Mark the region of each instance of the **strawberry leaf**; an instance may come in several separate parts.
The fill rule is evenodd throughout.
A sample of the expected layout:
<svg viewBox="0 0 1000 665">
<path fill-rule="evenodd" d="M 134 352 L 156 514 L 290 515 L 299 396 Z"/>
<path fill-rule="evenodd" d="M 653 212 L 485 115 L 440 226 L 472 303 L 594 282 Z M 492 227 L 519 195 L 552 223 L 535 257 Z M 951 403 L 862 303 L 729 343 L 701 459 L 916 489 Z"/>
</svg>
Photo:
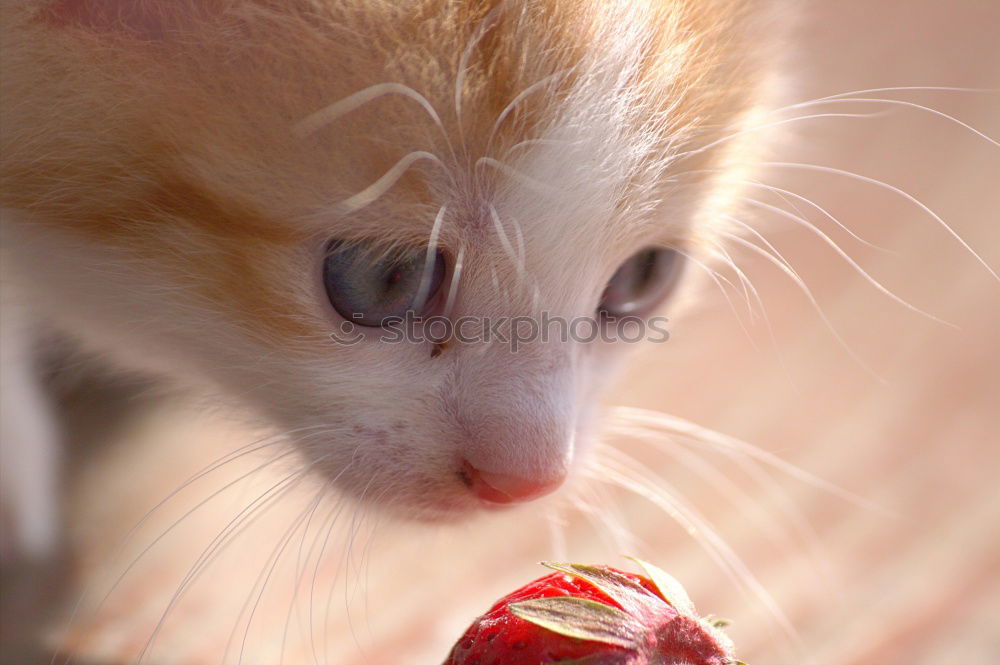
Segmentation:
<svg viewBox="0 0 1000 665">
<path fill-rule="evenodd" d="M 691 617 L 696 617 L 696 609 L 680 582 L 657 566 L 634 557 L 627 557 L 638 564 L 643 570 L 669 604 L 673 606 L 680 614 Z"/>
<path fill-rule="evenodd" d="M 651 610 L 655 613 L 659 599 L 639 583 L 616 571 L 578 564 L 543 562 L 544 566 L 582 580 L 594 586 L 620 605 L 626 612 L 639 617 L 648 615 Z"/>
<path fill-rule="evenodd" d="M 579 639 L 596 641 L 625 648 L 635 648 L 642 643 L 642 626 L 626 613 L 616 608 L 587 599 L 571 597 L 551 597 L 510 604 L 509 610 L 517 617 L 562 635 Z"/>
</svg>

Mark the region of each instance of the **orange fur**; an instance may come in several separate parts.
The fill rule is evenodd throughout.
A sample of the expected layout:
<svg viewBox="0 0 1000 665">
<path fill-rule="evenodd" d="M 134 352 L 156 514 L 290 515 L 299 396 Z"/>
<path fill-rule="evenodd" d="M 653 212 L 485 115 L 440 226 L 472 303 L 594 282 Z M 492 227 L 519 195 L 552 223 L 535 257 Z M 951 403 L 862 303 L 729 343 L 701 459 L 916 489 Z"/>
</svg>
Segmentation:
<svg viewBox="0 0 1000 665">
<path fill-rule="evenodd" d="M 463 189 L 490 192 L 499 174 L 484 176 L 471 165 L 489 151 L 498 155 L 551 120 L 551 112 L 599 62 L 616 28 L 593 0 L 509 3 L 431 0 L 378 4 L 344 1 L 115 2 L 59 1 L 5 6 L 5 96 L 4 113 L 3 205 L 31 211 L 41 221 L 102 242 L 124 243 L 174 265 L 176 273 L 200 272 L 212 298 L 250 318 L 287 309 L 276 276 L 263 277 L 233 263 L 241 277 L 224 280 L 209 266 L 185 260 L 184 252 L 161 250 L 165 238 L 188 226 L 187 240 L 231 257 L 241 242 L 292 243 L 320 229 L 331 205 L 374 181 L 409 150 L 428 150 L 453 162 L 452 177 Z M 731 127 L 753 98 L 757 78 L 745 56 L 754 40 L 745 3 L 687 0 L 649 2 L 642 67 L 632 84 L 646 116 L 664 115 L 655 131 L 678 133 L 685 148 L 717 138 Z M 391 197 L 337 228 L 340 236 L 385 236 L 387 218 L 395 220 L 398 242 L 422 242 L 440 203 L 437 167 L 431 163 L 409 171 Z M 298 142 L 289 127 L 313 111 L 362 88 L 383 81 L 398 81 L 421 93 L 441 115 L 444 133 L 412 101 L 389 96 L 371 103 L 378 112 L 356 111 Z M 445 242 L 454 244 L 484 219 L 473 195 L 453 205 L 456 223 L 445 231 Z M 495 23 L 472 48 L 461 92 L 461 127 L 453 99 L 460 58 L 491 11 Z M 501 125 L 493 146 L 486 141 L 499 114 L 522 90 L 561 71 L 544 90 L 527 96 Z M 238 295 L 252 284 L 255 293 L 271 293 L 271 303 L 243 303 Z M 686 168 L 704 168 L 719 163 L 719 151 Z M 302 326 L 275 328 L 275 334 L 304 333 Z M 639 168 L 632 177 L 641 182 L 647 171 Z"/>
</svg>

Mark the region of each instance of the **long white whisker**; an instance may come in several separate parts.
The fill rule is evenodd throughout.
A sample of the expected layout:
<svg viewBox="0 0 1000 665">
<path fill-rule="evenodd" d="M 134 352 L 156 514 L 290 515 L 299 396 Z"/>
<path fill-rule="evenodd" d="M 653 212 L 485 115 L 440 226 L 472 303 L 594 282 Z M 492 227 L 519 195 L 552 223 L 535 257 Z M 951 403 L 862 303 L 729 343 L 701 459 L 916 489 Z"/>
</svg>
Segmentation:
<svg viewBox="0 0 1000 665">
<path fill-rule="evenodd" d="M 376 99 L 389 95 L 401 95 L 417 102 L 427 113 L 446 137 L 447 135 L 443 123 L 431 104 L 425 97 L 412 88 L 401 83 L 387 82 L 373 85 L 350 95 L 311 114 L 293 126 L 293 133 L 300 138 L 304 138 L 333 122 L 338 118 Z"/>
<path fill-rule="evenodd" d="M 519 265 L 524 266 L 526 265 L 526 252 L 524 236 L 521 225 L 515 217 L 510 216 L 511 223 L 513 224 L 517 245 L 517 254 Z"/>
<path fill-rule="evenodd" d="M 822 113 L 798 116 L 765 123 L 744 128 L 715 140 L 705 145 L 691 150 L 678 153 L 671 158 L 677 160 L 682 158 L 701 154 L 724 143 L 754 132 L 805 120 L 835 118 L 857 118 L 864 119 L 884 116 L 887 112 L 876 112 L 872 113 Z M 768 115 L 773 115 L 792 107 L 784 107 L 770 111 Z"/>
<path fill-rule="evenodd" d="M 310 583 L 308 620 L 310 647 L 313 658 L 314 665 L 319 665 L 319 660 L 315 635 L 315 619 L 314 615 L 315 599 L 315 590 L 319 572 L 330 537 L 346 505 L 346 501 L 341 501 L 332 516 L 329 526 L 325 530 L 325 536 L 314 566 Z M 339 568 L 331 584 L 331 593 L 339 577 Z M 327 659 L 326 655 L 327 651 L 324 633 L 324 663 Z"/>
<path fill-rule="evenodd" d="M 595 533 L 609 551 L 621 553 L 630 552 L 635 552 L 646 549 L 644 545 L 638 548 L 635 535 L 625 527 L 625 521 L 614 514 L 611 508 L 605 508 L 605 504 L 610 504 L 611 498 L 607 493 L 602 491 L 601 483 L 589 483 L 585 486 L 575 487 L 574 498 L 571 502 L 572 507 L 590 523 Z"/>
<path fill-rule="evenodd" d="M 930 107 L 916 103 L 903 100 L 874 98 L 865 98 L 852 97 L 848 98 L 828 98 L 815 103 L 829 104 L 862 103 L 877 103 L 907 107 L 923 111 L 945 119 L 961 127 L 985 140 L 996 147 L 1000 147 L 1000 143 L 996 140 L 970 125 L 951 115 Z"/>
<path fill-rule="evenodd" d="M 491 157 L 479 157 L 474 165 L 477 169 L 481 166 L 486 165 L 491 166 L 508 176 L 519 181 L 537 192 L 548 195 L 557 195 L 561 193 L 560 189 L 544 183 L 521 172 L 514 168 Z"/>
<path fill-rule="evenodd" d="M 793 191 L 770 185 L 758 181 L 748 180 L 733 180 L 738 184 L 764 189 L 785 196 L 789 196 L 806 204 L 817 210 L 841 229 L 850 235 L 854 239 L 868 247 L 883 252 L 891 252 L 891 250 L 878 246 L 863 238 L 842 222 L 824 207 L 812 200 Z"/>
<path fill-rule="evenodd" d="M 495 230 L 503 248 L 517 269 L 518 275 L 523 276 L 525 268 L 523 257 L 518 255 L 510 241 L 498 214 L 494 206 L 490 204 L 489 208 L 490 216 Z"/>
<path fill-rule="evenodd" d="M 904 307 L 936 322 L 949 327 L 957 329 L 956 325 L 941 319 L 917 307 L 895 294 L 868 273 L 834 241 L 825 233 L 817 227 L 801 217 L 783 209 L 754 199 L 744 198 L 743 200 L 752 205 L 766 209 L 794 222 L 804 227 L 817 236 L 832 249 L 860 275 L 863 279 L 880 292 Z"/>
<path fill-rule="evenodd" d="M 728 306 L 741 329 L 750 343 L 759 354 L 761 351 L 756 341 L 740 315 L 737 307 L 728 292 L 723 285 L 724 282 L 734 289 L 738 288 L 730 280 L 696 258 L 690 253 L 679 249 L 675 249 L 679 254 L 695 265 L 703 270 L 706 274 L 715 284 L 726 301 Z"/>
<path fill-rule="evenodd" d="M 751 495 L 737 483 L 695 453 L 671 439 L 663 440 L 663 434 L 656 436 L 644 428 L 632 425 L 623 427 L 619 425 L 613 431 L 632 440 L 650 444 L 662 453 L 668 455 L 710 485 L 712 489 L 727 497 L 733 507 L 746 510 L 756 503 Z M 754 521 L 768 536 L 773 542 L 786 545 L 791 541 L 786 531 L 776 527 L 774 523 L 763 519 L 759 511 L 753 511 Z"/>
<path fill-rule="evenodd" d="M 788 196 L 804 203 L 817 210 L 841 229 L 859 242 L 873 249 L 883 252 L 892 253 L 892 251 L 874 244 L 859 235 L 825 208 L 811 199 L 795 192 L 755 180 L 728 179 L 726 181 L 741 185 L 759 188 L 776 194 L 783 199 Z M 714 169 L 700 169 L 690 170 L 675 174 L 671 178 L 677 181 L 681 176 L 696 175 L 709 173 L 726 174 L 724 169 L 712 168 Z M 787 203 L 796 210 L 799 209 L 786 199 Z M 746 199 L 752 201 L 757 201 L 753 199 Z"/>
<path fill-rule="evenodd" d="M 887 87 L 864 89 L 839 93 L 819 98 L 813 101 L 818 101 L 830 99 L 835 99 L 855 95 L 888 92 L 908 92 L 912 91 L 921 92 L 953 92 L 976 93 L 997 93 L 999 89 L 958 87 L 950 86 L 897 86 L 893 87 Z"/>
<path fill-rule="evenodd" d="M 736 274 L 742 288 L 746 305 L 750 318 L 751 324 L 754 322 L 755 314 L 751 300 L 751 290 L 758 305 L 761 309 L 761 314 L 766 318 L 766 313 L 761 299 L 757 290 L 751 282 L 743 270 L 737 265 L 732 256 L 724 246 L 718 243 L 710 243 L 714 250 L 723 258 L 723 262 Z"/>
<path fill-rule="evenodd" d="M 288 475 L 268 488 L 264 493 L 241 510 L 206 547 L 189 569 L 172 596 L 149 638 L 144 645 L 136 662 L 139 665 L 155 641 L 173 608 L 177 604 L 194 582 L 215 559 L 221 551 L 251 524 L 258 519 L 301 481 L 308 474 L 309 466 Z M 323 432 L 309 433 L 303 440 Z M 329 457 L 330 453 L 317 459 L 314 463 Z"/>
<path fill-rule="evenodd" d="M 191 476 L 175 488 L 149 510 L 128 530 L 115 547 L 109 560 L 116 561 L 137 531 L 161 508 L 174 497 L 195 482 L 223 466 L 244 456 L 283 442 L 282 438 L 305 430 L 326 426 L 318 425 L 273 434 L 257 440 L 219 457 L 204 468 Z M 287 456 L 287 454 L 278 456 L 232 482 L 197 505 L 194 509 L 177 520 L 148 547 L 130 563 L 90 613 L 97 613 L 127 574 L 138 561 L 157 542 L 194 510 L 204 505 L 214 497 L 258 470 Z M 72 625 L 75 621 L 84 601 L 94 590 L 96 577 L 86 587 L 77 599 L 67 621 L 67 625 Z M 56 650 L 51 658 L 49 665 L 54 665 L 60 653 Z M 73 657 L 69 655 L 63 663 L 68 665 Z"/>
<path fill-rule="evenodd" d="M 371 629 L 369 599 L 371 562 L 373 554 L 376 535 L 382 518 L 381 514 L 376 513 L 368 537 L 362 550 L 361 562 L 362 570 L 362 581 L 363 587 L 361 591 L 363 599 L 363 609 L 368 635 L 371 642 L 375 639 Z M 371 501 L 372 505 L 378 505 L 385 496 L 394 488 L 389 484 Z"/>
<path fill-rule="evenodd" d="M 344 588 L 345 611 L 348 627 L 355 645 L 363 655 L 364 648 L 358 638 L 351 612 L 351 600 L 349 596 L 350 591 L 347 581 L 347 577 L 350 573 L 352 556 L 355 541 L 363 520 L 362 512 L 368 509 L 364 502 L 368 492 L 381 473 L 377 472 L 372 475 L 358 499 L 358 503 L 352 516 L 350 534 L 345 546 L 345 566 L 346 570 Z M 331 606 L 328 602 L 325 612 L 324 624 L 328 624 Z M 332 592 L 328 597 L 329 602 L 332 598 Z"/>
<path fill-rule="evenodd" d="M 791 264 L 774 246 L 768 239 L 750 225 L 732 216 L 724 215 L 724 219 L 741 227 L 760 240 L 767 249 L 760 249 L 761 253 L 767 251 L 773 254 L 775 259 L 781 262 L 787 270 L 786 275 L 799 276 Z M 764 306 L 761 301 L 760 306 L 763 312 L 771 346 L 774 351 L 782 372 L 794 390 L 798 389 L 789 371 L 784 358 L 780 352 L 780 348 L 771 325 Z"/>
<path fill-rule="evenodd" d="M 722 235 L 756 253 L 777 267 L 789 277 L 800 289 L 832 335 L 838 343 L 860 367 L 881 383 L 885 384 L 885 379 L 872 370 L 851 348 L 829 320 L 819 303 L 802 278 L 784 262 L 776 258 L 763 249 L 739 236 L 721 231 Z"/>
<path fill-rule="evenodd" d="M 161 616 L 139 654 L 135 665 L 140 665 L 155 642 L 170 613 L 200 573 L 214 558 L 241 528 L 249 523 L 250 518 L 257 519 L 262 513 L 259 509 L 273 506 L 278 498 L 282 497 L 304 477 L 306 471 L 297 471 L 287 476 L 270 487 L 260 496 L 243 509 L 209 544 L 202 552 L 188 571 L 169 601 Z"/>
<path fill-rule="evenodd" d="M 313 514 L 327 490 L 326 486 L 322 487 L 316 494 L 315 498 L 311 505 L 306 507 L 292 523 L 276 545 L 250 590 L 235 620 L 234 625 L 222 654 L 221 662 L 225 662 L 240 622 L 241 618 L 248 608 L 255 589 L 260 585 L 260 590 L 257 595 L 249 614 L 241 643 L 239 656 L 237 661 L 238 665 L 242 665 L 248 639 L 255 615 L 273 573 L 283 553 L 302 524 Z"/>
<path fill-rule="evenodd" d="M 340 505 L 330 521 L 330 525 L 326 530 L 322 546 L 313 569 L 309 594 L 309 631 L 310 647 L 315 665 L 320 665 L 316 649 L 314 607 L 315 609 L 315 591 L 319 570 L 331 535 L 347 502 L 341 501 Z M 360 443 L 354 450 L 350 461 L 338 475 L 337 478 L 356 462 L 357 456 L 362 447 Z M 331 584 L 330 596 L 339 576 L 339 568 Z M 327 659 L 327 649 L 324 632 L 324 663 Z"/>
<path fill-rule="evenodd" d="M 639 427 L 632 423 L 613 423 L 609 431 L 649 445 L 660 451 L 677 459 L 708 482 L 714 490 L 718 489 L 728 496 L 732 504 L 753 514 L 755 523 L 766 532 L 773 543 L 789 543 L 796 534 L 807 545 L 816 568 L 823 571 L 825 580 L 832 579 L 829 559 L 821 555 L 823 547 L 818 535 L 796 504 L 789 502 L 760 463 L 730 450 L 710 449 L 713 454 L 720 454 L 730 460 L 749 476 L 759 489 L 778 499 L 775 503 L 788 519 L 793 533 L 784 528 L 776 527 L 773 521 L 766 520 L 764 510 L 749 510 L 758 503 L 742 487 L 697 454 L 705 452 L 699 441 L 667 432 L 654 431 L 647 427 Z"/>
<path fill-rule="evenodd" d="M 877 88 L 841 93 L 804 101 L 769 110 L 767 115 L 774 115 L 787 111 L 847 101 L 868 102 L 886 102 L 918 107 L 956 123 L 996 145 L 996 141 L 968 124 L 935 109 L 899 100 L 873 99 L 844 99 L 856 95 L 883 92 L 916 91 L 943 91 L 981 93 L 997 92 L 995 90 L 951 87 L 926 87 L 904 86 L 898 87 Z M 879 112 L 874 113 L 823 113 L 794 117 L 745 128 L 695 149 L 675 155 L 675 159 L 687 156 L 700 154 L 723 143 L 753 132 L 803 120 L 826 118 L 869 118 L 878 117 L 885 114 Z"/>
<path fill-rule="evenodd" d="M 341 214 L 347 214 L 355 212 L 367 206 L 379 198 L 395 184 L 415 162 L 422 160 L 428 160 L 441 165 L 441 160 L 434 154 L 424 151 L 413 151 L 404 156 L 376 181 L 361 191 L 334 205 L 335 211 Z"/>
<path fill-rule="evenodd" d="M 444 309 L 445 316 L 449 316 L 453 308 L 464 266 L 464 259 L 465 249 L 464 245 L 459 247 L 452 270 L 448 293 Z"/>
<path fill-rule="evenodd" d="M 252 475 L 282 459 L 293 455 L 295 451 L 288 451 L 265 462 L 228 483 L 208 496 L 171 523 L 166 529 L 159 534 L 132 559 L 111 585 L 98 602 L 88 613 L 93 616 L 100 612 L 111 596 L 134 568 L 153 548 L 186 519 L 223 493 Z M 93 589 L 92 584 L 83 593 L 75 605 L 69 623 L 74 621 L 84 599 Z M 72 655 L 68 655 L 62 665 L 68 665 L 72 660 Z M 147 513 L 140 522 L 147 520 L 152 513 Z M 55 662 L 56 652 L 51 663 Z M 125 541 L 119 546 L 124 547 Z"/>
<path fill-rule="evenodd" d="M 713 248 L 723 256 L 728 265 L 738 276 L 743 285 L 748 309 L 751 315 L 751 323 L 753 323 L 753 314 L 754 314 L 747 289 L 751 292 L 760 311 L 760 315 L 767 331 L 770 346 L 776 357 L 783 374 L 794 390 L 795 385 L 784 359 L 781 354 L 765 304 L 756 287 L 745 273 L 736 263 L 730 254 L 722 245 L 712 242 Z M 751 337 L 751 341 L 756 351 L 761 352 L 755 341 Z M 725 219 L 733 219 L 724 214 Z M 745 332 L 750 335 L 748 330 L 744 328 Z"/>
<path fill-rule="evenodd" d="M 689 421 L 669 414 L 636 407 L 616 407 L 609 416 L 627 424 L 641 423 L 651 428 L 686 437 L 695 442 L 712 447 L 721 451 L 730 451 L 757 461 L 794 479 L 838 497 L 852 504 L 886 516 L 897 517 L 881 506 L 810 473 L 770 453 L 739 439 L 695 424 Z"/>
<path fill-rule="evenodd" d="M 331 532 L 344 506 L 344 500 L 342 499 L 334 503 L 329 515 L 319 527 L 307 554 L 305 562 L 301 569 L 297 566 L 295 577 L 295 585 L 290 605 L 294 605 L 304 575 L 309 561 L 312 557 L 312 553 L 319 541 L 319 537 L 325 530 L 324 546 L 317 556 L 316 562 L 317 570 L 321 562 L 322 554 Z M 359 444 L 355 449 L 351 459 L 337 474 L 334 478 L 325 483 L 331 490 L 338 480 L 353 466 L 356 456 L 363 444 Z M 292 609 L 291 606 L 284 630 L 282 641 L 282 661 Z M 315 571 L 310 591 L 310 635 L 312 635 L 312 626 L 311 621 L 312 591 L 315 586 Z M 330 524 L 329 529 L 325 529 L 324 525 L 328 519 Z M 313 655 L 318 665 L 318 659 L 313 646 Z M 302 538 L 306 537 L 305 531 Z"/>
<path fill-rule="evenodd" d="M 278 665 L 283 665 L 289 631 L 293 614 L 298 617 L 301 626 L 301 618 L 298 611 L 297 601 L 304 576 L 318 544 L 325 525 L 334 515 L 342 502 L 336 501 L 331 504 L 329 514 L 321 520 L 303 561 L 303 548 L 312 524 L 314 514 L 311 514 L 304 528 L 303 536 L 298 549 L 294 578 L 293 592 L 289 604 L 289 608 L 282 635 L 281 650 Z"/>
<path fill-rule="evenodd" d="M 432 277 L 434 268 L 437 258 L 437 248 L 442 224 L 447 211 L 447 206 L 441 206 L 435 218 L 431 231 L 420 281 L 415 298 L 414 297 L 415 308 L 419 308 L 424 302 L 428 295 L 432 282 Z"/>
<path fill-rule="evenodd" d="M 792 644 L 805 654 L 800 636 L 771 595 L 705 518 L 695 509 L 670 491 L 670 486 L 646 471 L 644 467 L 617 449 L 605 446 L 600 449 L 602 456 L 600 473 L 611 482 L 648 500 L 669 515 L 700 545 L 732 582 L 762 604 Z"/>
<path fill-rule="evenodd" d="M 803 163 L 775 162 L 765 162 L 764 166 L 774 166 L 784 168 L 795 168 L 839 175 L 871 184 L 899 195 L 912 203 L 929 215 L 993 276 L 995 280 L 1000 281 L 1000 275 L 955 231 L 936 213 L 921 201 L 899 188 L 879 180 L 849 171 L 827 166 Z"/>
<path fill-rule="evenodd" d="M 729 215 L 724 215 L 723 219 L 739 226 L 761 241 L 768 250 L 790 270 L 797 275 L 798 274 L 794 269 L 791 264 L 775 247 L 768 239 L 749 224 L 739 219 Z"/>
</svg>

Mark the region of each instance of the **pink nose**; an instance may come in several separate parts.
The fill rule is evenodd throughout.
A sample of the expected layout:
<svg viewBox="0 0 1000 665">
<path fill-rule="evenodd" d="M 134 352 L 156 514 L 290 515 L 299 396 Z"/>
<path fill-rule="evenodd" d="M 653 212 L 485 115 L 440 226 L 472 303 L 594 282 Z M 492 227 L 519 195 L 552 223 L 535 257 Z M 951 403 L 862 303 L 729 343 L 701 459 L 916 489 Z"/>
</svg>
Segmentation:
<svg viewBox="0 0 1000 665">
<path fill-rule="evenodd" d="M 566 476 L 565 470 L 539 477 L 528 478 L 504 473 L 482 471 L 463 460 L 461 476 L 469 487 L 480 499 L 493 504 L 508 504 L 528 501 L 552 492 L 562 484 Z"/>
</svg>

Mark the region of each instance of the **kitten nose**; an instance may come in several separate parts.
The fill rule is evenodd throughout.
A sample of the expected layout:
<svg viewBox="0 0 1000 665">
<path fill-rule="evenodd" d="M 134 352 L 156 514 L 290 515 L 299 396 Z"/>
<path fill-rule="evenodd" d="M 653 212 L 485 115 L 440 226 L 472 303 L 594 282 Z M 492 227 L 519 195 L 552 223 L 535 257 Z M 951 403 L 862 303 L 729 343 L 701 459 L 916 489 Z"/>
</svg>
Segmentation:
<svg viewBox="0 0 1000 665">
<path fill-rule="evenodd" d="M 479 498 L 489 503 L 498 504 L 509 504 L 529 501 L 549 493 L 559 487 L 566 478 L 566 469 L 555 470 L 544 475 L 532 477 L 519 476 L 506 473 L 479 470 L 467 461 L 463 461 L 461 473 L 462 479 Z"/>
</svg>

